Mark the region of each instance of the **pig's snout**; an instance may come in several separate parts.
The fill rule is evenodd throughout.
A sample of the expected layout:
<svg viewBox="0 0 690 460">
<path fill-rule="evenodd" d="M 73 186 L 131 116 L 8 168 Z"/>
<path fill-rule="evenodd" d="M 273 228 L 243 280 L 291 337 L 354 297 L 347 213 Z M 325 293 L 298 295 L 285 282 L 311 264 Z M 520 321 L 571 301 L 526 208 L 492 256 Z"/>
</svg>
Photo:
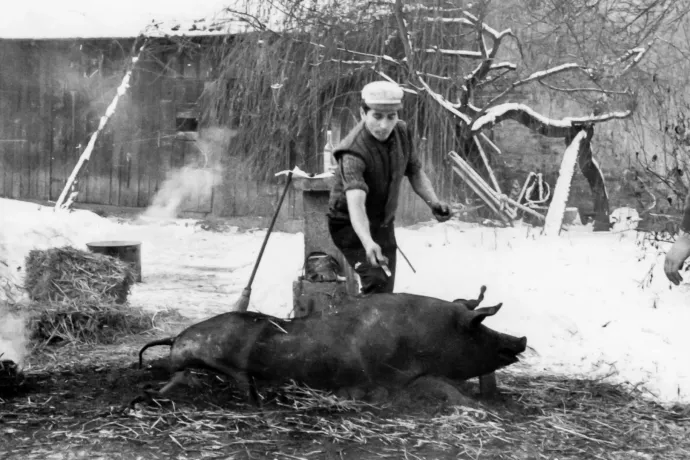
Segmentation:
<svg viewBox="0 0 690 460">
<path fill-rule="evenodd" d="M 520 354 L 526 350 L 527 342 L 527 338 L 524 336 L 517 340 L 516 346 L 515 346 L 514 350 L 516 354 Z"/>
<path fill-rule="evenodd" d="M 503 336 L 502 345 L 499 349 L 498 355 L 502 365 L 505 366 L 515 363 L 519 361 L 518 355 L 522 353 L 526 350 L 527 340 L 524 336 L 520 338 L 502 334 Z"/>
</svg>

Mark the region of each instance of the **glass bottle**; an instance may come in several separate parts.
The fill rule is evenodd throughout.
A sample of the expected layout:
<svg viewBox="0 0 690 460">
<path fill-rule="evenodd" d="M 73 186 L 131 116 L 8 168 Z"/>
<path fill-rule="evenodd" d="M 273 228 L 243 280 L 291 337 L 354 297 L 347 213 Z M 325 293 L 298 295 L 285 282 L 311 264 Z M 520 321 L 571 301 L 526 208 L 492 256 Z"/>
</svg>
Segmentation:
<svg viewBox="0 0 690 460">
<path fill-rule="evenodd" d="M 336 168 L 336 162 L 333 156 L 334 147 L 332 141 L 332 131 L 328 129 L 327 134 L 327 141 L 324 147 L 323 156 L 323 172 L 333 172 Z"/>
</svg>

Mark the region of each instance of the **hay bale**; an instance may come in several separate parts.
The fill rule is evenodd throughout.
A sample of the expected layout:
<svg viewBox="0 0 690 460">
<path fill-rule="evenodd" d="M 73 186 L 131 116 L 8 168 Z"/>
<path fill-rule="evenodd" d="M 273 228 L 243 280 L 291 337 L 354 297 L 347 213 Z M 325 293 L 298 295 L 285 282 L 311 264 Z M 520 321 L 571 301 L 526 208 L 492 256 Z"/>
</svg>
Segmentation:
<svg viewBox="0 0 690 460">
<path fill-rule="evenodd" d="M 153 316 L 146 313 L 143 309 L 113 302 L 105 303 L 78 304 L 70 301 L 49 301 L 45 302 L 33 302 L 27 307 L 30 314 L 28 325 L 30 339 L 40 345 L 47 345 L 57 343 L 111 344 L 121 336 L 140 333 L 152 329 L 154 325 Z"/>
<path fill-rule="evenodd" d="M 42 345 L 58 342 L 85 343 L 111 343 L 119 336 L 147 331 L 153 327 L 153 318 L 141 309 L 125 305 L 131 287 L 135 281 L 136 273 L 131 265 L 113 257 L 81 250 L 69 246 L 65 247 L 30 251 L 26 259 L 25 287 L 32 302 L 24 307 L 30 314 L 28 325 L 30 339 Z"/>
<path fill-rule="evenodd" d="M 44 250 L 32 250 L 26 258 L 26 268 L 25 287 L 31 299 L 35 301 L 76 301 L 82 304 L 94 305 L 115 302 L 120 304 L 125 302 L 130 291 L 131 286 L 135 281 L 135 273 L 130 265 L 118 259 L 108 256 L 80 250 L 69 246 Z"/>
</svg>

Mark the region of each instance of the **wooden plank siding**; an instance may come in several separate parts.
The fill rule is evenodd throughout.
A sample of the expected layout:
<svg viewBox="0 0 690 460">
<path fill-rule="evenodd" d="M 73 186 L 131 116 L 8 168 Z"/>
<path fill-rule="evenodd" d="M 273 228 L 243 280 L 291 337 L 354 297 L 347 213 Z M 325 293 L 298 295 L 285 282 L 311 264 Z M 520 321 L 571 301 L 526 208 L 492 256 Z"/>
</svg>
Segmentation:
<svg viewBox="0 0 690 460">
<path fill-rule="evenodd" d="M 0 197 L 56 201 L 68 178 L 112 100 L 131 56 L 132 39 L 122 40 L 0 40 L 0 154 Z M 129 90 L 120 98 L 115 113 L 99 136 L 89 161 L 79 176 L 77 202 L 142 208 L 148 206 L 173 172 L 185 166 L 204 168 L 207 164 L 192 136 L 178 134 L 180 118 L 199 116 L 198 101 L 213 71 L 211 64 L 197 54 L 179 53 L 176 47 L 170 47 L 153 57 L 144 55 L 135 69 Z M 231 167 L 242 163 L 224 156 L 223 182 L 218 184 L 208 179 L 211 171 L 199 171 L 198 183 L 203 184 L 182 204 L 185 211 L 229 216 L 272 215 L 285 179 L 260 182 Z M 432 218 L 428 209 L 405 182 L 400 199 L 397 223 L 409 223 Z M 299 166 L 307 170 L 320 167 L 320 147 L 315 134 L 294 147 L 292 162 L 299 157 Z M 342 138 L 357 121 L 350 110 L 344 109 L 333 117 L 332 130 Z M 298 218 L 302 216 L 302 197 L 292 189 L 287 198 L 280 218 Z M 452 186 L 452 181 L 436 176 L 448 174 L 435 171 L 431 180 L 443 187 Z M 436 153 L 425 162 L 434 163 L 441 154 Z M 318 131 L 317 122 L 312 130 Z"/>
</svg>

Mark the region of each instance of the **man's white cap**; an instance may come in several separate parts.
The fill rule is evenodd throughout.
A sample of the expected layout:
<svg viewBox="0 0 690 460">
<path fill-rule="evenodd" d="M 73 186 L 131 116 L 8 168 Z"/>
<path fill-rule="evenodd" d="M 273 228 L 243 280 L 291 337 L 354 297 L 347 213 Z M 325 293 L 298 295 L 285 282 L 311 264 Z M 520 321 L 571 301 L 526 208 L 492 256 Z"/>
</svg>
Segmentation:
<svg viewBox="0 0 690 460">
<path fill-rule="evenodd" d="M 382 111 L 395 111 L 402 109 L 402 103 L 403 91 L 401 87 L 395 83 L 387 81 L 374 81 L 364 86 L 362 90 L 362 99 L 364 103 L 372 109 Z"/>
</svg>

